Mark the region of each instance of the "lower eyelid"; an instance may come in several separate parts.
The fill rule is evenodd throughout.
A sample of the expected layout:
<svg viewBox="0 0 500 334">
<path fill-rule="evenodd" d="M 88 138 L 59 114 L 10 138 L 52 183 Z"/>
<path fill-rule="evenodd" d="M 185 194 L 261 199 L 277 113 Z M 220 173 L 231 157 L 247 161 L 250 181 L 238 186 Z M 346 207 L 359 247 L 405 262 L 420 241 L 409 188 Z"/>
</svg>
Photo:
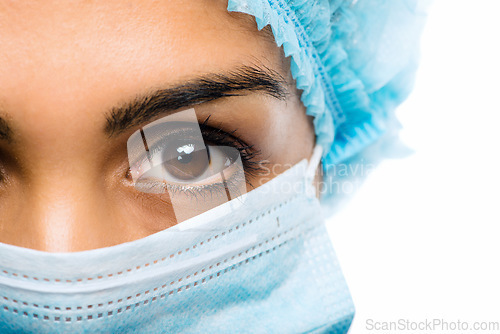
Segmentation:
<svg viewBox="0 0 500 334">
<path fill-rule="evenodd" d="M 169 182 L 162 179 L 146 179 L 138 183 L 144 182 L 146 184 L 157 185 L 165 190 L 171 190 L 194 189 L 201 189 L 206 188 L 212 185 L 219 183 L 224 184 L 220 177 L 221 172 L 199 181 L 202 182 L 187 182 L 183 183 L 179 182 Z"/>
<path fill-rule="evenodd" d="M 243 184 L 247 185 L 246 178 L 246 174 L 243 167 L 241 167 L 234 165 L 229 166 L 222 171 L 200 181 L 202 182 L 195 183 L 191 182 L 181 183 L 167 182 L 163 180 L 146 179 L 139 183 L 143 190 L 149 189 L 148 193 L 163 193 L 168 192 L 172 194 L 176 194 L 180 192 L 188 193 L 192 194 L 199 193 L 206 191 L 212 194 L 218 191 L 225 194 L 226 188 L 238 188 L 239 185 Z M 243 174 L 238 172 L 243 168 Z M 224 173 L 225 179 L 220 175 Z M 228 172 L 232 167 L 234 170 Z M 231 172 L 229 176 L 227 174 Z"/>
</svg>

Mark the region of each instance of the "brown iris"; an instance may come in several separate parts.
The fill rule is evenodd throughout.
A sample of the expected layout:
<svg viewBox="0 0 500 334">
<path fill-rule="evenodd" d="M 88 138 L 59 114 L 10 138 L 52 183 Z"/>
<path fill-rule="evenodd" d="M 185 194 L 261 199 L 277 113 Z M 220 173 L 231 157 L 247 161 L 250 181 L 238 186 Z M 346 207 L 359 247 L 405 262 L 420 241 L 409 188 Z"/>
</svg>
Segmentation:
<svg viewBox="0 0 500 334">
<path fill-rule="evenodd" d="M 167 172 L 171 174 L 174 177 L 181 180 L 187 181 L 198 178 L 199 176 L 203 175 L 210 165 L 210 157 L 208 149 L 204 143 L 190 142 L 185 143 L 173 143 L 164 151 L 164 161 L 163 165 Z"/>
</svg>

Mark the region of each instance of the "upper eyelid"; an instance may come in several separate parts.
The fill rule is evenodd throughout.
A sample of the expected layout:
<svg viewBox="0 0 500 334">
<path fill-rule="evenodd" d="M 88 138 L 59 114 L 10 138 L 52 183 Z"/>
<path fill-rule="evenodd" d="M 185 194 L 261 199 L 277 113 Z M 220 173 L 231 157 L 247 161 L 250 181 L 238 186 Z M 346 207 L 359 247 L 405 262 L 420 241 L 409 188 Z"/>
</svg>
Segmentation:
<svg viewBox="0 0 500 334">
<path fill-rule="evenodd" d="M 164 144 L 162 145 L 165 146 L 165 141 L 170 137 L 172 137 L 180 134 L 183 135 L 189 136 L 189 134 L 195 134 L 194 131 L 185 128 L 183 129 L 178 129 L 175 131 L 170 132 L 165 134 L 161 134 L 156 138 L 154 138 L 153 142 L 148 140 L 147 144 L 151 152 L 151 147 L 156 147 L 160 144 Z M 198 139 L 197 136 L 193 135 L 189 137 L 187 138 L 189 139 Z M 202 139 L 204 138 L 199 138 Z"/>
<path fill-rule="evenodd" d="M 210 137 L 209 134 L 216 135 L 224 138 L 224 144 L 232 144 L 232 146 L 249 147 L 243 140 L 233 135 L 237 130 L 230 131 L 229 133 L 219 128 L 215 128 L 211 126 L 207 125 L 208 117 L 205 121 L 197 123 L 187 122 L 170 122 L 177 125 L 188 124 L 192 127 L 192 130 L 194 130 L 194 127 L 198 127 L 201 134 L 201 138 L 193 135 L 191 139 L 202 139 L 205 143 L 207 141 L 207 137 Z M 171 132 L 165 135 L 159 135 L 157 139 L 151 142 L 147 143 L 149 148 L 158 146 L 158 144 L 164 142 L 164 140 L 171 136 L 178 134 L 183 134 L 187 135 L 190 133 L 189 127 L 174 127 Z M 210 138 L 208 138 L 213 140 L 213 136 Z M 194 134 L 194 131 L 190 131 Z M 197 131 L 195 135 L 198 135 Z"/>
<path fill-rule="evenodd" d="M 148 134 L 153 134 L 148 136 L 147 145 L 149 154 L 156 154 L 159 150 L 163 149 L 166 145 L 165 141 L 170 137 L 182 133 L 186 135 L 190 132 L 193 133 L 193 130 L 189 130 L 185 127 L 174 126 L 174 123 L 178 123 L 175 125 L 179 125 L 180 122 L 171 122 L 170 126 L 172 127 L 168 132 L 164 129 L 161 134 L 156 134 L 155 131 L 160 132 L 160 124 L 156 125 L 153 127 L 147 129 Z M 140 166 L 148 160 L 147 156 L 143 155 L 133 161 L 129 161 L 129 166 Z M 143 129 L 141 127 L 141 130 L 137 130 L 134 134 Z M 187 124 L 187 122 L 182 122 L 184 124 Z M 193 140 L 196 136 L 192 136 Z M 168 123 L 166 122 L 161 124 Z M 152 136 L 152 140 L 150 140 Z"/>
<path fill-rule="evenodd" d="M 141 128 L 147 135 L 148 141 L 148 145 L 151 136 L 154 140 L 150 143 L 153 144 L 165 137 L 173 135 L 182 132 L 186 134 L 189 132 L 188 128 L 192 131 L 200 127 L 200 123 L 184 122 L 174 121 L 176 122 L 168 122 L 160 123 L 150 127 L 145 127 Z"/>
<path fill-rule="evenodd" d="M 202 120 L 198 119 L 197 121 L 189 120 L 175 120 L 162 122 L 157 120 L 143 126 L 140 129 L 148 133 L 153 133 L 153 136 L 145 136 L 155 138 L 151 141 L 147 138 L 147 146 L 149 150 L 149 156 L 156 154 L 163 149 L 166 145 L 165 139 L 176 134 L 183 133 L 187 135 L 190 132 L 197 132 L 197 136 L 201 135 L 201 140 L 205 143 L 212 143 L 218 146 L 231 146 L 243 153 L 242 150 L 252 149 L 254 145 L 249 145 L 242 139 L 235 135 L 237 129 L 228 132 L 222 129 L 224 122 L 219 122 L 213 126 L 209 125 L 212 115 L 210 114 Z M 129 162 L 129 167 L 139 167 L 148 160 L 147 156 L 143 155 L 139 158 L 135 159 L 133 163 Z M 160 133 L 156 136 L 154 132 L 164 132 L 168 129 L 167 134 Z M 195 139 L 196 135 L 191 137 Z M 169 115 L 164 118 L 167 119 Z"/>
</svg>

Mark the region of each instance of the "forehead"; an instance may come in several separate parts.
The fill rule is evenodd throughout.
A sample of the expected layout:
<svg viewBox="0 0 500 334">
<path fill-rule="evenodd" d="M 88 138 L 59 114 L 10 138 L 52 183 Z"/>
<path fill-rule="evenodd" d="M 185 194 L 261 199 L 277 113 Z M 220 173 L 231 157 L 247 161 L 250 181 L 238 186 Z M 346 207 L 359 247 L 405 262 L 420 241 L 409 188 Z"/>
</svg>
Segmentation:
<svg viewBox="0 0 500 334">
<path fill-rule="evenodd" d="M 114 95 L 134 95 L 157 86 L 178 82 L 189 76 L 209 72 L 216 72 L 244 62 L 251 63 L 257 60 L 269 66 L 279 62 L 278 53 L 274 56 L 270 41 L 257 31 L 255 22 L 242 14 L 229 13 L 226 9 L 226 1 L 212 0 L 186 1 L 180 0 L 158 1 L 6 1 L 0 0 L 0 104 L 15 107 L 17 103 L 23 102 L 26 108 L 26 95 L 32 97 L 32 103 L 42 102 L 46 104 L 57 103 L 62 106 L 66 103 L 73 105 L 77 102 L 98 103 L 101 108 Z"/>
</svg>

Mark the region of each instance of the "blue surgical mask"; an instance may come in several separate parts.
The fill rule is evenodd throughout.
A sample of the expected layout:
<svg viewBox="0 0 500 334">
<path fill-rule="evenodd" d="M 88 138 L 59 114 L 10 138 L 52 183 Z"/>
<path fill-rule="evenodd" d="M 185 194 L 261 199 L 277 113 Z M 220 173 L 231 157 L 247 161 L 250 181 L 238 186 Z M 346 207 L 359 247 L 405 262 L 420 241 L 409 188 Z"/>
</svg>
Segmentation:
<svg viewBox="0 0 500 334">
<path fill-rule="evenodd" d="M 75 253 L 47 253 L 0 243 L 0 333 L 207 333 L 346 333 L 352 320 L 354 311 L 350 295 L 332 248 L 321 214 L 321 209 L 311 182 L 321 155 L 321 149 L 317 149 L 310 161 L 304 160 L 258 188 L 165 230 L 142 239 L 111 247 Z"/>
</svg>

